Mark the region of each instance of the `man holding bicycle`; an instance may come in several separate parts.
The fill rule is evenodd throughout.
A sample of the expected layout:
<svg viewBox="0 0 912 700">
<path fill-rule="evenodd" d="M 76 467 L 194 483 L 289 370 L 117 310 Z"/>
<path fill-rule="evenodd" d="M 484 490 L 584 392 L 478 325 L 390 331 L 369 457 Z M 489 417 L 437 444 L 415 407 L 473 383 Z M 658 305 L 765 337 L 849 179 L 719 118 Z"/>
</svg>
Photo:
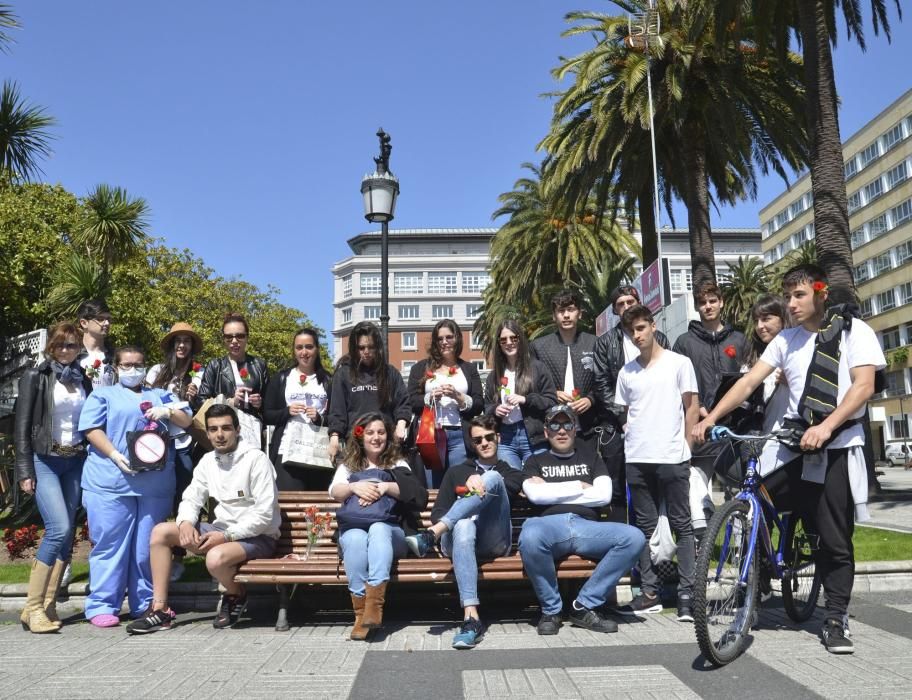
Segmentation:
<svg viewBox="0 0 912 700">
<path fill-rule="evenodd" d="M 874 392 L 875 372 L 886 367 L 885 357 L 873 330 L 860 319 L 855 305 L 840 305 L 827 309 L 829 292 L 825 272 L 815 265 L 798 265 L 783 276 L 783 290 L 795 327 L 781 331 L 770 343 L 757 363 L 693 429 L 692 438 L 702 444 L 707 430 L 744 401 L 776 369 L 781 369 L 789 389 L 789 403 L 783 427 L 802 433 L 800 440 L 801 455 L 781 446 L 776 463 L 788 469 L 801 469 L 799 504 L 806 530 L 820 537 L 815 562 L 825 590 L 826 617 L 821 639 L 829 652 L 846 654 L 855 651 L 848 635 L 847 614 L 854 577 L 854 554 L 852 540 L 855 519 L 866 520 L 867 478 L 863 451 L 864 435 L 860 420 L 864 415 L 866 403 Z"/>
</svg>

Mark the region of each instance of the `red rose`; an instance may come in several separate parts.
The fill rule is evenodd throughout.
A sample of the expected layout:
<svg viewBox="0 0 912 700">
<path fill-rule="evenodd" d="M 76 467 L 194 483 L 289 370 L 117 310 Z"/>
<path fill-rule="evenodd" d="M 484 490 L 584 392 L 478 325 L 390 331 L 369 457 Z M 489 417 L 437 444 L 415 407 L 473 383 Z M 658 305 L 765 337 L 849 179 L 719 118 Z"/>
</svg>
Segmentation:
<svg viewBox="0 0 912 700">
<path fill-rule="evenodd" d="M 241 379 L 246 381 L 249 377 L 249 373 L 246 367 L 245 368 L 241 368 L 239 371 L 239 375 Z"/>
<path fill-rule="evenodd" d="M 723 352 L 730 358 L 734 359 L 737 355 L 737 350 L 733 345 L 729 345 L 725 347 Z"/>
<path fill-rule="evenodd" d="M 501 386 L 506 387 L 508 386 L 509 382 L 508 378 L 505 376 L 501 378 L 500 382 Z"/>
<path fill-rule="evenodd" d="M 820 293 L 827 290 L 827 284 L 821 281 L 815 281 L 812 286 L 815 293 Z"/>
<path fill-rule="evenodd" d="M 354 428 L 352 433 L 355 438 L 362 438 L 364 434 L 364 426 L 359 425 Z"/>
<path fill-rule="evenodd" d="M 425 375 L 426 377 L 426 379 L 433 379 L 434 377 L 434 372 L 430 370 L 427 370 Z"/>
<path fill-rule="evenodd" d="M 302 387 L 306 382 L 307 380 L 307 376 L 306 373 L 300 373 L 299 379 L 299 383 Z"/>
<path fill-rule="evenodd" d="M 200 363 L 194 362 L 192 368 L 194 372 L 198 372 L 202 369 L 202 365 Z"/>
<path fill-rule="evenodd" d="M 151 408 L 152 408 L 153 404 L 149 401 L 145 401 L 141 403 L 139 407 L 141 412 L 145 413 L 147 411 Z"/>
<path fill-rule="evenodd" d="M 468 487 L 464 485 L 460 485 L 455 487 L 455 493 L 459 496 L 463 496 L 469 493 Z"/>
<path fill-rule="evenodd" d="M 99 359 L 95 359 L 92 365 L 92 369 L 97 369 L 101 367 L 102 363 L 103 362 Z"/>
<path fill-rule="evenodd" d="M 448 372 L 449 376 L 453 376 L 457 374 L 458 368 L 454 366 L 453 366 L 448 369 Z"/>
<path fill-rule="evenodd" d="M 579 399 L 580 395 L 580 393 L 579 389 L 575 388 L 574 388 L 572 392 L 572 396 L 574 400 Z"/>
</svg>

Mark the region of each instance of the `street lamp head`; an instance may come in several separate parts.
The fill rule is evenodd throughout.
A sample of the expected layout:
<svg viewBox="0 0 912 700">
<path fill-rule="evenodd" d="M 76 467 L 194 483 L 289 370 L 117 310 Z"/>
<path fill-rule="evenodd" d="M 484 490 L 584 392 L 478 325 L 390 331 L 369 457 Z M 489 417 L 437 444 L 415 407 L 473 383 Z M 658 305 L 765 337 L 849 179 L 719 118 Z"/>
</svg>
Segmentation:
<svg viewBox="0 0 912 700">
<path fill-rule="evenodd" d="M 391 152 L 390 136 L 381 129 L 377 133 L 380 144 L 380 155 L 374 158 L 376 166 L 376 172 L 367 175 L 362 179 L 361 190 L 364 204 L 365 218 L 372 223 L 386 223 L 394 219 L 396 201 L 399 191 L 399 182 L 389 169 L 389 159 Z"/>
</svg>

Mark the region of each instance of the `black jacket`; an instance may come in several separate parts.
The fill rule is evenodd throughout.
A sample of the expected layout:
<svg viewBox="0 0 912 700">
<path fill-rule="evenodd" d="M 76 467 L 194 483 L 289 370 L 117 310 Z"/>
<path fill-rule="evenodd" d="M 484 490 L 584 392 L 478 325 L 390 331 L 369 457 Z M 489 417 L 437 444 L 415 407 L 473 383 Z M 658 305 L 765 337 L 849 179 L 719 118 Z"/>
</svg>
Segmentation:
<svg viewBox="0 0 912 700">
<path fill-rule="evenodd" d="M 286 368 L 269 379 L 263 401 L 263 419 L 266 424 L 274 426 L 273 434 L 270 442 L 269 457 L 274 465 L 278 464 L 278 451 L 286 425 L 290 417 L 289 409 L 285 399 L 285 391 L 286 381 L 293 368 Z M 322 385 L 327 394 L 327 399 L 331 396 L 332 379 L 328 372 Z M 328 405 L 325 415 L 318 414 L 317 425 L 324 425 L 328 411 Z"/>
<path fill-rule="evenodd" d="M 17 481 L 35 478 L 34 455 L 46 455 L 51 453 L 52 445 L 52 422 L 54 403 L 54 389 L 57 379 L 49 361 L 46 360 L 36 367 L 27 369 L 19 381 L 18 394 L 15 410 L 14 438 L 15 452 L 15 471 Z M 84 375 L 82 382 L 87 397 L 92 391 L 92 380 Z"/>
<path fill-rule="evenodd" d="M 540 360 L 532 359 L 532 390 L 526 394 L 526 401 L 520 407 L 524 424 L 531 447 L 545 441 L 543 423 L 546 411 L 557 403 L 556 390 L 547 367 Z M 494 415 L 496 407 L 500 402 L 499 383 L 500 379 L 493 371 L 487 376 L 485 392 L 485 414 Z"/>
<path fill-rule="evenodd" d="M 465 485 L 469 477 L 475 474 L 480 475 L 485 472 L 473 460 L 468 460 L 463 464 L 450 467 L 445 473 L 437 495 L 434 507 L 431 512 L 431 523 L 437 523 L 449 510 L 457 500 L 456 487 Z M 512 501 L 521 490 L 525 476 L 522 471 L 511 468 L 508 464 L 499 460 L 493 469 L 503 477 L 508 494 Z"/>
<path fill-rule="evenodd" d="M 194 408 L 198 408 L 206 399 L 215 397 L 222 393 L 226 400 L 233 397 L 237 388 L 232 367 L 227 355 L 208 361 L 202 376 L 201 385 L 194 403 Z M 262 358 L 246 355 L 245 366 L 250 376 L 249 381 L 245 383 L 250 389 L 252 393 L 257 393 L 264 396 L 269 377 L 265 362 Z M 236 407 L 261 419 L 262 415 L 261 410 L 251 406 L 247 409 Z"/>
<path fill-rule="evenodd" d="M 594 354 L 597 340 L 594 335 L 584 332 L 579 332 L 570 347 L 570 352 L 574 384 L 574 388 L 578 390 L 580 398 L 589 398 L 593 405 L 588 411 L 579 415 L 580 429 L 580 436 L 587 438 L 598 423 L 599 403 L 595 394 Z M 557 391 L 564 388 L 568 345 L 564 344 L 558 332 L 535 339 L 531 345 L 532 355 L 546 366 Z"/>
<path fill-rule="evenodd" d="M 424 484 L 423 479 L 419 479 L 408 467 L 394 467 L 390 472 L 399 488 L 400 494 L 398 498 L 400 505 L 400 513 L 403 529 L 407 535 L 417 533 L 422 527 L 421 512 L 426 508 L 428 501 L 428 491 Z"/>
<path fill-rule="evenodd" d="M 408 422 L 411 418 L 411 410 L 405 384 L 399 371 L 388 363 L 384 368 L 387 373 L 389 398 L 385 406 L 379 406 L 376 373 L 361 372 L 353 386 L 350 377 L 350 366 L 347 361 L 342 361 L 336 369 L 333 379 L 328 414 L 328 426 L 330 435 L 337 434 L 343 439 L 348 437 L 349 430 L 358 416 L 370 412 L 377 411 L 388 417 L 394 424 L 400 420 Z"/>
<path fill-rule="evenodd" d="M 726 324 L 717 334 L 706 330 L 700 321 L 691 321 L 688 327 L 688 332 L 678 337 L 673 346 L 673 351 L 689 358 L 693 364 L 698 384 L 700 405 L 708 411 L 714 407 L 717 391 L 721 383 L 723 374 L 740 372 L 742 366 L 746 364 L 747 344 L 743 334 Z"/>
<path fill-rule="evenodd" d="M 458 364 L 468 383 L 467 395 L 472 399 L 472 405 L 465 410 L 460 411 L 462 422 L 463 436 L 467 454 L 474 454 L 474 448 L 469 437 L 468 421 L 484 411 L 484 400 L 480 376 L 476 366 L 470 362 L 460 360 Z M 414 415 L 413 426 L 420 417 L 425 407 L 424 399 L 425 395 L 424 386 L 424 379 L 429 360 L 425 359 L 418 362 L 411 368 L 407 387 L 411 409 Z M 415 434 L 418 430 L 413 430 L 411 434 Z"/>
<path fill-rule="evenodd" d="M 595 392 L 599 405 L 599 415 L 604 425 L 617 432 L 626 421 L 626 408 L 615 403 L 615 395 L 618 375 L 625 362 L 622 327 L 620 323 L 599 337 L 596 343 L 594 360 Z M 663 332 L 657 330 L 655 334 L 656 341 L 663 349 L 670 349 L 670 344 Z"/>
</svg>

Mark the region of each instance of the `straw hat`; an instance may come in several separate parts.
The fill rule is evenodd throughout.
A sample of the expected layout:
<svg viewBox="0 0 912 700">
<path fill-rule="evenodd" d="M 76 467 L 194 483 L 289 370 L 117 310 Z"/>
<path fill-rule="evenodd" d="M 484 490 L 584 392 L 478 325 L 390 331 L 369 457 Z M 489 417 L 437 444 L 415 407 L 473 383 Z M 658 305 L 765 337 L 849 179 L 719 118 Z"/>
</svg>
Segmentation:
<svg viewBox="0 0 912 700">
<path fill-rule="evenodd" d="M 167 353 L 171 342 L 174 337 L 178 335 L 186 335 L 192 338 L 192 354 L 196 355 L 202 352 L 203 344 L 201 337 L 195 332 L 189 324 L 181 322 L 173 324 L 170 331 L 163 339 L 160 344 L 163 353 Z"/>
</svg>

